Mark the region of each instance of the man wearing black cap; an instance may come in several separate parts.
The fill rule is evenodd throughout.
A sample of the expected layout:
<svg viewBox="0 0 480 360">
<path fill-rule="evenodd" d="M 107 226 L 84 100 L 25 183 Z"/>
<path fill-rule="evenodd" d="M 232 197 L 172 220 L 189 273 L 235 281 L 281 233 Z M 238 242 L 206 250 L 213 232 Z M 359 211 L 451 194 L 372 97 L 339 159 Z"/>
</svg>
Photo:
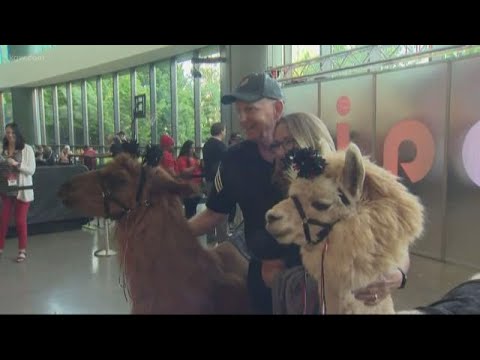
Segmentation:
<svg viewBox="0 0 480 360">
<path fill-rule="evenodd" d="M 302 264 L 297 245 L 280 245 L 265 229 L 265 213 L 283 199 L 281 191 L 274 186 L 271 181 L 274 157 L 271 148 L 275 126 L 282 115 L 284 107 L 284 99 L 282 91 L 278 83 L 268 75 L 254 73 L 243 78 L 233 93 L 222 97 L 222 104 L 234 104 L 241 126 L 245 130 L 247 139 L 241 143 L 228 149 L 214 179 L 214 185 L 206 204 L 207 208 L 189 221 L 193 233 L 198 236 L 206 233 L 219 223 L 225 220 L 232 207 L 238 202 L 244 218 L 246 243 L 251 256 L 248 275 L 248 286 L 254 311 L 258 313 L 272 314 L 272 299 L 270 287 L 274 277 L 280 270 Z M 372 291 L 379 292 L 388 292 L 398 284 L 398 272 L 394 272 L 367 286 L 357 290 L 355 297 L 367 305 L 373 305 L 370 301 Z M 399 268 L 401 283 L 400 288 L 405 287 L 406 277 L 404 271 Z M 409 262 L 405 265 L 408 269 Z"/>
<path fill-rule="evenodd" d="M 271 178 L 273 170 L 274 155 L 270 147 L 276 123 L 282 115 L 284 107 L 284 98 L 281 88 L 275 80 L 265 73 L 254 73 L 243 78 L 233 93 L 222 97 L 222 104 L 234 104 L 240 123 L 246 134 L 246 141 L 228 149 L 214 179 L 214 186 L 206 203 L 207 209 L 190 220 L 191 228 L 196 236 L 204 234 L 226 218 L 233 207 L 238 203 L 244 217 L 246 243 L 252 257 L 249 267 L 248 282 L 253 308 L 256 313 L 272 314 L 272 300 L 269 285 L 273 277 L 280 269 L 301 264 L 297 245 L 280 245 L 265 229 L 265 213 L 283 198 L 281 192 L 272 185 Z"/>
</svg>

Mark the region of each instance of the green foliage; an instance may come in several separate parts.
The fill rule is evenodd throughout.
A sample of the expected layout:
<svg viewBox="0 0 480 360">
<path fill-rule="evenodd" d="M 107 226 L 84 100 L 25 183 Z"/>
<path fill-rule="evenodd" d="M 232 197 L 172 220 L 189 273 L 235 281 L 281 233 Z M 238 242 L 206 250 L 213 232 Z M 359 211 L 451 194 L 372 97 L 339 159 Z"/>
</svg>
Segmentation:
<svg viewBox="0 0 480 360">
<path fill-rule="evenodd" d="M 151 142 L 151 128 L 152 120 L 150 114 L 150 86 L 149 67 L 145 66 L 137 69 L 136 74 L 136 95 L 145 95 L 146 99 L 145 118 L 141 118 L 137 119 L 138 129 L 138 141 L 141 145 L 145 146 Z"/>
<path fill-rule="evenodd" d="M 363 59 L 365 59 L 366 53 L 364 54 L 358 54 L 355 56 L 349 56 L 345 58 L 344 57 L 336 58 L 332 59 L 332 69 L 344 68 L 353 66 L 358 65 L 363 62 Z M 359 46 L 357 45 L 332 45 L 331 52 L 332 54 L 346 51 L 351 50 Z"/>
<path fill-rule="evenodd" d="M 47 87 L 49 88 L 44 88 L 43 94 L 44 98 L 44 107 L 45 121 L 46 137 L 47 145 L 51 145 L 55 143 L 54 138 L 53 115 L 53 108 L 52 87 Z"/>
<path fill-rule="evenodd" d="M 220 64 L 203 64 L 200 68 L 202 75 L 200 87 L 201 99 L 200 107 L 201 111 L 201 142 L 204 143 L 210 136 L 210 128 L 213 123 L 221 121 L 220 94 Z"/>
<path fill-rule="evenodd" d="M 3 108 L 5 125 L 13 121 L 13 120 L 12 97 L 11 92 L 4 92 L 3 95 Z"/>
<path fill-rule="evenodd" d="M 193 78 L 190 72 L 192 62 L 188 61 L 177 64 L 177 98 L 178 124 L 177 128 L 178 142 L 176 145 L 181 146 L 185 141 L 190 140 L 194 141 L 195 136 L 194 121 L 194 83 Z"/>
<path fill-rule="evenodd" d="M 194 122 L 194 105 L 193 78 L 190 73 L 191 67 L 190 61 L 177 64 L 177 90 L 178 132 L 179 146 L 189 139 L 194 140 L 195 129 Z M 201 65 L 201 125 L 203 142 L 208 138 L 211 124 L 220 121 L 220 65 Z M 156 65 L 156 115 L 157 123 L 156 134 L 157 142 L 162 133 L 171 134 L 172 113 L 171 104 L 170 64 L 168 61 Z M 136 95 L 146 94 L 146 118 L 138 119 L 138 139 L 142 147 L 151 142 L 151 129 L 153 121 L 150 111 L 150 83 L 148 66 L 144 66 L 136 70 Z M 130 70 L 119 75 L 120 130 L 124 130 L 128 137 L 132 137 L 132 108 Z M 109 146 L 109 141 L 114 133 L 114 119 L 113 80 L 112 75 L 102 75 L 102 92 L 105 145 Z M 89 143 L 94 146 L 99 144 L 96 79 L 87 79 L 87 107 L 89 138 Z M 81 86 L 79 81 L 72 84 L 72 95 L 74 134 L 76 147 L 84 145 L 83 131 Z M 69 141 L 66 84 L 61 84 L 57 86 L 60 135 L 60 144 L 73 144 Z M 45 120 L 48 145 L 54 144 L 52 87 L 44 87 Z"/>
<path fill-rule="evenodd" d="M 132 135 L 132 107 L 131 90 L 130 71 L 123 73 L 119 75 L 119 94 L 120 116 L 120 130 L 124 131 L 130 138 Z"/>
<path fill-rule="evenodd" d="M 332 55 L 334 53 L 346 51 L 351 49 L 352 47 L 352 45 L 331 45 L 331 51 Z"/>
<path fill-rule="evenodd" d="M 444 55 L 444 59 L 453 59 L 471 55 L 474 55 L 480 53 L 480 46 L 474 46 L 468 49 L 458 51 L 454 51 L 448 54 Z"/>
<path fill-rule="evenodd" d="M 91 79 L 86 83 L 87 93 L 87 115 L 88 119 L 89 139 L 89 144 L 93 146 L 99 145 L 98 117 L 97 106 L 97 98 L 96 79 Z"/>
<path fill-rule="evenodd" d="M 114 112 L 113 89 L 113 79 L 112 75 L 107 75 L 102 77 L 102 90 L 103 110 L 104 132 L 105 137 L 104 141 L 107 147 L 109 143 L 108 139 L 114 134 Z"/>
<path fill-rule="evenodd" d="M 162 133 L 167 133 L 171 135 L 172 123 L 171 95 L 170 74 L 170 66 L 169 62 L 165 62 L 156 66 L 156 108 L 157 126 L 156 130 L 157 138 L 157 143 Z"/>
<path fill-rule="evenodd" d="M 60 140 L 60 144 L 64 145 L 69 143 L 68 140 L 68 123 L 67 102 L 66 85 L 57 85 L 58 106 L 59 120 Z"/>
<path fill-rule="evenodd" d="M 75 145 L 80 146 L 84 144 L 83 137 L 83 129 L 82 110 L 81 106 L 82 102 L 81 95 L 81 85 L 78 81 L 72 84 L 72 93 L 73 115 L 74 133 Z"/>
</svg>

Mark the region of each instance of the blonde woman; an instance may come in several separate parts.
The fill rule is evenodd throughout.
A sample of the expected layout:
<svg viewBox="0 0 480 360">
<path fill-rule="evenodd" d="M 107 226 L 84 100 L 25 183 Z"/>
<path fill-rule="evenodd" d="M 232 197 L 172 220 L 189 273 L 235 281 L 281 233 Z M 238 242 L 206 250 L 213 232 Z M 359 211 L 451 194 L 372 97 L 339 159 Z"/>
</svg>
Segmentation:
<svg viewBox="0 0 480 360">
<path fill-rule="evenodd" d="M 275 129 L 273 142 L 271 148 L 276 157 L 274 173 L 272 179 L 273 183 L 279 187 L 284 195 L 286 196 L 290 182 L 291 177 L 287 169 L 285 169 L 282 160 L 289 151 L 295 148 L 313 148 L 320 151 L 321 155 L 335 150 L 335 145 L 332 137 L 323 121 L 313 114 L 298 112 L 283 116 L 278 122 Z"/>
<path fill-rule="evenodd" d="M 333 139 L 323 121 L 316 116 L 309 113 L 297 112 L 282 117 L 277 123 L 274 132 L 271 148 L 275 155 L 275 167 L 272 182 L 281 189 L 285 198 L 287 195 L 291 177 L 288 169 L 285 169 L 282 160 L 288 152 L 296 148 L 313 148 L 324 154 L 335 150 L 335 145 Z M 379 275 L 379 280 L 363 288 L 355 290 L 356 299 L 362 301 L 367 305 L 373 305 L 384 298 L 395 289 L 404 287 L 406 280 L 405 274 L 408 270 L 410 263 L 407 257 L 407 262 L 399 267 L 397 272 L 394 268 L 391 273 Z M 262 267 L 262 276 L 268 285 L 273 286 L 274 280 L 278 282 L 282 280 L 282 275 L 275 280 L 286 268 L 285 264 L 280 261 L 275 261 L 266 267 Z M 290 274 L 283 273 L 283 277 L 289 276 L 294 281 L 302 281 L 303 277 L 303 271 L 299 271 L 300 276 L 295 277 Z"/>
</svg>

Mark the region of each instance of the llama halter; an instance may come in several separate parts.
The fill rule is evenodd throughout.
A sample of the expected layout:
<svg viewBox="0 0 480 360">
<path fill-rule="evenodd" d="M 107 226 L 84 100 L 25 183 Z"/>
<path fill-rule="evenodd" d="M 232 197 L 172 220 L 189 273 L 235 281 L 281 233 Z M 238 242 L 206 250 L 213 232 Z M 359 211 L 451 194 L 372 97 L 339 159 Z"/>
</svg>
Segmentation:
<svg viewBox="0 0 480 360">
<path fill-rule="evenodd" d="M 338 220 L 332 223 L 328 223 L 322 222 L 318 220 L 308 218 L 297 196 L 293 196 L 291 197 L 302 221 L 303 227 L 304 232 L 306 241 L 310 244 L 317 244 L 324 240 L 328 235 L 335 224 Z M 322 226 L 322 230 L 318 233 L 316 238 L 312 239 L 310 231 L 309 225 L 315 225 Z"/>
<path fill-rule="evenodd" d="M 298 177 L 312 179 L 323 174 L 327 164 L 325 160 L 318 151 L 311 148 L 306 148 L 302 149 L 297 149 L 290 152 L 286 155 L 285 165 L 293 167 L 298 173 Z M 305 238 L 308 244 L 315 245 L 323 241 L 328 235 L 334 226 L 339 220 L 332 223 L 325 223 L 315 219 L 309 219 L 306 214 L 300 201 L 297 196 L 290 196 L 302 221 Z M 323 249 L 322 253 L 320 290 L 321 290 L 320 308 L 321 314 L 326 314 L 327 310 L 324 273 L 324 261 L 328 246 L 328 239 Z M 309 225 L 317 225 L 323 227 L 314 240 L 311 237 Z M 340 190 L 342 202 L 345 204 L 345 195 Z M 305 305 L 304 314 L 306 311 L 306 292 L 305 295 Z"/>
<path fill-rule="evenodd" d="M 302 148 L 300 149 L 294 149 L 287 154 L 284 160 L 287 166 L 292 166 L 298 173 L 298 177 L 309 179 L 322 175 L 327 165 L 326 160 L 320 155 L 319 151 L 312 148 Z M 321 242 L 327 237 L 335 223 L 325 223 L 315 219 L 308 218 L 299 199 L 295 196 L 290 196 L 302 221 L 306 241 L 310 244 L 316 244 Z M 310 231 L 309 225 L 314 225 L 321 226 L 322 230 L 317 234 L 316 238 L 312 239 Z"/>
<path fill-rule="evenodd" d="M 119 220 L 125 215 L 136 209 L 136 208 L 130 208 L 123 204 L 107 187 L 102 178 L 101 174 L 97 170 L 97 173 L 102 191 L 102 194 L 105 216 L 106 219 Z M 146 179 L 146 174 L 143 165 L 141 169 L 140 180 L 137 189 L 136 196 L 136 200 L 137 208 L 141 205 L 145 205 L 145 207 L 150 207 L 151 203 L 147 200 L 142 204 L 140 200 L 142 194 Z M 121 208 L 121 212 L 115 214 L 111 213 L 110 208 L 110 204 L 111 202 L 115 203 Z"/>
</svg>

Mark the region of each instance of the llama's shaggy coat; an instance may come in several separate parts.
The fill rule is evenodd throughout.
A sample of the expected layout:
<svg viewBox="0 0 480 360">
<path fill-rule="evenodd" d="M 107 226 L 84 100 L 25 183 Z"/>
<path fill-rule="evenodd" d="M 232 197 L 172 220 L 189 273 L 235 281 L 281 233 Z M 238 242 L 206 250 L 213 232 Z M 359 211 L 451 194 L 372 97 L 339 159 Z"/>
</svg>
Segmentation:
<svg viewBox="0 0 480 360">
<path fill-rule="evenodd" d="M 139 186 L 142 169 L 142 165 L 130 156 L 122 154 L 104 168 L 100 170 L 78 175 L 62 186 L 59 193 L 66 205 L 75 208 L 89 216 L 106 217 L 105 200 L 101 192 L 109 191 L 111 196 L 107 199 L 110 214 L 123 214 L 120 204 L 131 210 L 119 219 L 116 226 L 116 239 L 118 243 L 118 255 L 124 276 L 126 288 L 132 303 L 132 314 L 236 314 L 249 312 L 249 303 L 246 282 L 248 261 L 229 243 L 222 244 L 212 250 L 205 250 L 191 232 L 183 212 L 180 196 L 188 196 L 192 189 L 190 185 L 174 180 L 164 169 L 144 167 L 145 173 L 144 186 Z M 139 202 L 137 202 L 137 192 L 139 188 Z"/>
</svg>

